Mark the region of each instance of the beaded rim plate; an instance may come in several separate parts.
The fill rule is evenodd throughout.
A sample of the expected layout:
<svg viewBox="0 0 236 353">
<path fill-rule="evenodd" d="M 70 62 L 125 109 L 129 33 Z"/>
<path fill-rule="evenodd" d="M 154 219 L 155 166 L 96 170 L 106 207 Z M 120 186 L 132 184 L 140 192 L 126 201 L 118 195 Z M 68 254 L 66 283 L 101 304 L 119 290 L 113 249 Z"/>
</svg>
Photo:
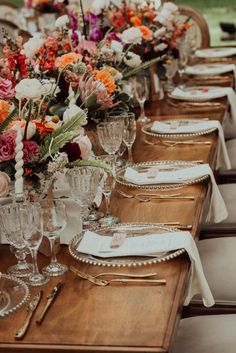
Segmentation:
<svg viewBox="0 0 236 353">
<path fill-rule="evenodd" d="M 0 318 L 2 318 L 19 309 L 29 298 L 30 294 L 28 286 L 21 280 L 12 276 L 4 274 L 0 274 Z"/>
<path fill-rule="evenodd" d="M 151 131 L 151 127 L 153 123 L 148 123 L 150 124 L 146 124 L 142 129 L 142 132 L 146 135 L 150 136 L 151 137 L 166 138 L 171 139 L 171 138 L 175 139 L 177 138 L 179 139 L 198 136 L 202 136 L 213 132 L 218 129 L 217 128 L 213 128 L 205 129 L 201 131 L 189 133 L 160 133 Z M 175 123 L 179 123 L 179 126 L 186 126 L 191 124 L 192 122 L 193 126 L 195 124 L 202 123 L 203 121 L 199 119 L 176 119 L 172 120 L 165 120 L 161 122 L 168 124 Z"/>
<path fill-rule="evenodd" d="M 184 101 L 197 102 L 205 102 L 216 99 L 224 97 L 226 94 L 222 94 L 222 91 L 218 89 L 220 88 L 217 86 L 194 86 L 190 87 L 186 87 L 184 88 L 184 92 L 188 94 L 186 96 L 178 95 L 173 95 L 173 92 L 168 93 L 168 97 L 172 99 Z M 212 94 L 209 96 L 208 92 Z M 214 92 L 217 88 L 218 91 Z M 202 94 L 205 93 L 204 95 Z"/>
<path fill-rule="evenodd" d="M 146 256 L 131 256 L 107 258 L 106 259 L 93 256 L 94 255 L 85 254 L 81 253 L 76 249 L 78 245 L 82 238 L 83 234 L 81 234 L 74 237 L 69 244 L 69 251 L 72 257 L 84 263 L 92 265 L 112 267 L 136 267 L 149 265 L 159 263 L 165 261 L 171 260 L 185 253 L 185 249 L 181 249 L 164 253 L 160 253 L 160 255 Z M 102 227 L 95 231 L 102 235 L 111 235 L 111 232 L 125 231 L 128 235 L 133 236 L 152 234 L 159 232 L 161 234 L 169 232 L 174 232 L 179 230 L 172 227 L 166 227 L 168 226 L 152 223 L 121 223 L 113 226 L 107 227 Z"/>
<path fill-rule="evenodd" d="M 186 181 L 180 183 L 168 184 L 160 184 L 138 185 L 134 184 L 125 180 L 123 176 L 127 167 L 126 166 L 119 169 L 116 174 L 116 180 L 117 184 L 127 187 L 130 187 L 138 189 L 153 190 L 157 189 L 160 190 L 176 189 L 188 185 L 196 184 L 208 179 L 208 175 L 203 176 L 198 178 L 190 179 Z M 146 171 L 150 168 L 154 167 L 158 167 L 163 169 L 163 171 L 173 171 L 199 165 L 198 163 L 183 161 L 149 161 L 151 162 L 146 162 L 134 164 L 130 166 L 137 171 L 146 170 Z"/>
</svg>

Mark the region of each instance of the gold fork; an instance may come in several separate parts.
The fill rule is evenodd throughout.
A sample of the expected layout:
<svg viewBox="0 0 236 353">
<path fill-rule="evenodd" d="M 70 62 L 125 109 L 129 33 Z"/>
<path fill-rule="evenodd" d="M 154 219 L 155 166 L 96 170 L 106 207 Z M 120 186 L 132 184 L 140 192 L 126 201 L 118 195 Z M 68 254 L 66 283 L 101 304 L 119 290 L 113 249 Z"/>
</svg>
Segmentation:
<svg viewBox="0 0 236 353">
<path fill-rule="evenodd" d="M 148 202 L 154 199 L 180 199 L 193 200 L 196 198 L 193 196 L 187 196 L 179 194 L 170 194 L 166 195 L 154 194 L 129 194 L 122 192 L 124 191 L 117 190 L 117 192 L 126 198 L 134 198 L 140 201 L 141 202 Z"/>
</svg>

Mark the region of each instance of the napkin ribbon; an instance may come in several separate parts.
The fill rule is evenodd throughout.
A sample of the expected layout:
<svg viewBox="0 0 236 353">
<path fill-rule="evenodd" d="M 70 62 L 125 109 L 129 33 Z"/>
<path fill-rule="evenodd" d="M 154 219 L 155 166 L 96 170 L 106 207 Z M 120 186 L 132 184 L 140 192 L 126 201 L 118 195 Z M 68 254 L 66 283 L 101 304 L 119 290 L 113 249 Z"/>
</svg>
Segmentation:
<svg viewBox="0 0 236 353">
<path fill-rule="evenodd" d="M 128 166 L 124 175 L 124 179 L 129 182 L 133 183 L 137 185 L 145 185 L 165 183 L 179 183 L 209 175 L 211 179 L 212 189 L 209 209 L 207 217 L 207 221 L 213 221 L 217 223 L 222 221 L 228 217 L 228 213 L 225 204 L 215 180 L 212 170 L 208 164 L 202 164 L 198 165 L 171 172 L 164 172 L 160 171 L 157 173 L 155 178 L 148 178 L 147 173 L 140 173 Z"/>
<path fill-rule="evenodd" d="M 209 120 L 211 121 L 197 122 L 198 123 L 182 126 L 177 126 L 173 129 L 170 125 L 163 122 L 155 121 L 151 126 L 150 130 L 156 133 L 174 134 L 189 133 L 199 132 L 213 128 L 218 129 L 219 140 L 217 152 L 217 156 L 216 169 L 218 169 L 221 167 L 227 169 L 231 169 L 231 164 L 225 143 L 224 132 L 222 126 L 218 120 Z"/>
<path fill-rule="evenodd" d="M 103 258 L 129 256 L 136 256 L 151 255 L 155 256 L 159 253 L 178 250 L 179 249 L 185 249 L 191 261 L 190 271 L 190 275 L 185 303 L 185 305 L 188 305 L 192 297 L 197 294 L 201 293 L 204 305 L 208 307 L 214 305 L 214 299 L 211 292 L 203 271 L 201 261 L 197 247 L 190 233 L 188 232 L 173 232 L 161 234 L 155 234 L 126 238 L 119 248 L 114 249 L 110 247 L 112 236 L 102 236 L 90 231 L 86 231 L 82 239 L 77 248 L 78 252 L 89 254 Z"/>
</svg>

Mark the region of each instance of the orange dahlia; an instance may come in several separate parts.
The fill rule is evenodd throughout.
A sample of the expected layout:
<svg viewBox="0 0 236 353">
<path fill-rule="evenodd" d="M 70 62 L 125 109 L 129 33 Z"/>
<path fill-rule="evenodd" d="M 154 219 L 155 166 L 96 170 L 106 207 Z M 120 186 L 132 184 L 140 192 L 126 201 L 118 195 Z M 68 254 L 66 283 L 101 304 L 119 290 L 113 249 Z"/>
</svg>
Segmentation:
<svg viewBox="0 0 236 353">
<path fill-rule="evenodd" d="M 142 37 L 146 40 L 152 40 L 153 36 L 153 32 L 146 26 L 143 25 L 138 27 L 140 30 L 142 34 Z"/>
<path fill-rule="evenodd" d="M 55 66 L 58 68 L 63 68 L 68 65 L 74 63 L 76 63 L 80 58 L 81 60 L 81 55 L 74 52 L 70 52 L 70 53 L 65 54 L 61 56 L 56 59 Z"/>
<path fill-rule="evenodd" d="M 0 123 L 1 123 L 5 120 L 9 113 L 10 104 L 6 101 L 2 100 L 0 100 Z"/>
<path fill-rule="evenodd" d="M 101 71 L 96 71 L 94 78 L 94 80 L 99 81 L 101 81 L 104 85 L 109 93 L 112 94 L 116 89 L 115 79 L 113 77 L 108 71 L 104 70 L 99 70 Z"/>
</svg>

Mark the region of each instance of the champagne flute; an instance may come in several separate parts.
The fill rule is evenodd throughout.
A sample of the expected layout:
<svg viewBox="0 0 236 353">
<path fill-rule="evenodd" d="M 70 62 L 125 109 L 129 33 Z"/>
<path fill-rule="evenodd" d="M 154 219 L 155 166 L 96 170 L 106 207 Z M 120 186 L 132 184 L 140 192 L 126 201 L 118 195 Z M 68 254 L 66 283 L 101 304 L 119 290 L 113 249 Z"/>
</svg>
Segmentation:
<svg viewBox="0 0 236 353">
<path fill-rule="evenodd" d="M 49 282 L 50 278 L 47 276 L 40 273 L 38 268 L 37 261 L 37 256 L 38 250 L 42 240 L 43 235 L 42 230 L 42 217 L 41 208 L 39 203 L 27 203 L 20 205 L 19 210 L 20 223 L 23 231 L 22 233 L 25 244 L 29 249 L 32 257 L 33 265 L 33 271 L 28 278 L 27 281 L 31 286 L 40 286 L 45 284 Z"/>
<path fill-rule="evenodd" d="M 184 72 L 187 65 L 188 59 L 188 46 L 186 40 L 184 40 L 180 43 L 179 48 L 179 57 L 178 70 L 180 78 L 181 82 L 182 81 Z"/>
<path fill-rule="evenodd" d="M 144 106 L 146 100 L 148 99 L 149 93 L 147 78 L 148 77 L 142 76 L 138 76 L 134 78 L 135 90 L 135 97 L 138 102 L 140 106 L 141 112 L 140 110 L 140 115 L 137 120 L 138 123 L 142 123 L 141 124 L 150 122 L 150 119 L 145 115 L 145 111 Z"/>
<path fill-rule="evenodd" d="M 54 199 L 45 199 L 40 201 L 42 216 L 42 223 L 43 235 L 49 239 L 51 250 L 52 255 L 51 257 L 51 261 L 49 265 L 43 268 L 42 272 L 49 276 L 58 276 L 64 274 L 69 268 L 64 264 L 62 264 L 57 261 L 55 249 L 55 242 L 60 236 L 60 234 L 64 229 L 66 225 L 66 211 L 64 202 L 62 200 Z"/>
<path fill-rule="evenodd" d="M 127 113 L 124 117 L 124 128 L 123 141 L 127 147 L 128 151 L 128 161 L 129 163 L 133 163 L 132 148 L 134 142 L 136 138 L 136 125 L 135 114 L 133 113 Z"/>
<path fill-rule="evenodd" d="M 106 203 L 106 207 L 105 216 L 99 220 L 99 223 L 103 225 L 107 225 L 109 226 L 118 223 L 119 221 L 118 217 L 114 216 L 111 214 L 110 205 L 110 199 L 113 188 L 114 190 L 115 184 L 115 158 L 117 158 L 113 155 L 101 155 L 96 157 L 97 160 L 100 160 L 104 162 L 111 167 L 107 170 L 102 170 L 103 174 L 102 183 L 102 190 L 105 197 Z"/>
</svg>

